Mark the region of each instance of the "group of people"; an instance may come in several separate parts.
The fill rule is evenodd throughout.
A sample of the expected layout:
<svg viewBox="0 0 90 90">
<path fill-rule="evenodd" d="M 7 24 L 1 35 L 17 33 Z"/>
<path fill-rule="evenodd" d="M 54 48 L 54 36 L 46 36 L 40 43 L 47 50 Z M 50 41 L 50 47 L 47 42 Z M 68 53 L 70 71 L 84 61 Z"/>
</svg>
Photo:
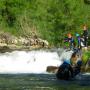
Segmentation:
<svg viewBox="0 0 90 90">
<path fill-rule="evenodd" d="M 75 49 L 79 50 L 83 47 L 86 47 L 87 49 L 88 45 L 88 29 L 86 25 L 84 25 L 83 28 L 83 33 L 81 35 L 78 33 L 75 34 L 76 38 L 76 41 L 75 40 L 73 36 L 72 37 L 71 33 L 68 33 L 67 37 L 64 39 L 64 42 L 68 42 L 69 44 L 70 51 L 71 50 L 77 50 Z M 77 44 L 76 42 L 77 41 Z"/>
<path fill-rule="evenodd" d="M 74 77 L 78 74 L 79 74 L 81 69 L 82 63 L 81 56 L 77 54 L 79 52 L 81 52 L 79 51 L 83 48 L 81 47 L 87 47 L 88 45 L 87 46 L 88 36 L 88 30 L 86 26 L 87 25 L 84 25 L 83 32 L 82 36 L 81 34 L 80 36 L 77 32 L 76 34 L 77 42 L 77 46 L 73 37 L 69 32 L 68 36 L 69 37 L 65 39 L 66 42 L 70 42 L 69 43 L 70 50 L 73 50 L 73 53 L 70 59 L 71 60 L 66 60 L 68 59 L 64 60 L 64 62 L 62 64 L 62 66 L 61 64 L 56 74 L 56 77 L 59 79 L 67 80 Z"/>
</svg>

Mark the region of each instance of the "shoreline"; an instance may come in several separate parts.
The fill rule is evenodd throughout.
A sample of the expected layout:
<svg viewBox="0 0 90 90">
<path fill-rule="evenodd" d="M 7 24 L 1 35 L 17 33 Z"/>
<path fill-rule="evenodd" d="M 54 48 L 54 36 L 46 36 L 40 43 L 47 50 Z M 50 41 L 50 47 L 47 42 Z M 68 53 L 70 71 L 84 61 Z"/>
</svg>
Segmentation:
<svg viewBox="0 0 90 90">
<path fill-rule="evenodd" d="M 39 45 L 35 45 L 29 46 L 22 45 L 8 44 L 8 45 L 3 43 L 1 44 L 0 45 L 0 53 L 11 52 L 16 50 L 23 51 L 28 51 L 35 50 L 46 49 L 50 49 L 55 48 L 57 47 L 51 47 L 47 46 L 49 47 L 44 47 Z M 87 50 L 90 51 L 90 47 L 89 45 Z M 62 48 L 63 47 L 59 47 L 57 48 Z"/>
<path fill-rule="evenodd" d="M 2 45 L 4 46 L 0 46 L 0 53 L 11 52 L 16 50 L 23 51 L 28 51 L 40 49 L 42 48 L 38 46 L 23 46 L 11 45 Z"/>
</svg>

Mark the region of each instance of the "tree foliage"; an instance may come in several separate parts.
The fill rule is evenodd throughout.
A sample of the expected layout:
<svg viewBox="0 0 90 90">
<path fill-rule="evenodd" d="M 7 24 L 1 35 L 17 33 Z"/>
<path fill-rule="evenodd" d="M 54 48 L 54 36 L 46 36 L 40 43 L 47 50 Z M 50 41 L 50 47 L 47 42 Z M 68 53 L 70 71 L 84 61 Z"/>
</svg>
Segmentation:
<svg viewBox="0 0 90 90">
<path fill-rule="evenodd" d="M 63 44 L 63 38 L 68 34 L 66 33 L 70 32 L 74 35 L 77 32 L 81 33 L 82 32 L 82 28 L 83 24 L 87 24 L 89 27 L 90 19 L 90 12 L 89 8 L 90 8 L 89 4 L 86 3 L 87 2 L 89 3 L 89 0 L 0 0 L 0 29 L 5 31 L 10 32 L 16 35 L 20 35 L 31 36 L 34 34 L 35 34 L 40 37 L 47 40 L 51 43 L 51 45 L 59 46 Z"/>
</svg>

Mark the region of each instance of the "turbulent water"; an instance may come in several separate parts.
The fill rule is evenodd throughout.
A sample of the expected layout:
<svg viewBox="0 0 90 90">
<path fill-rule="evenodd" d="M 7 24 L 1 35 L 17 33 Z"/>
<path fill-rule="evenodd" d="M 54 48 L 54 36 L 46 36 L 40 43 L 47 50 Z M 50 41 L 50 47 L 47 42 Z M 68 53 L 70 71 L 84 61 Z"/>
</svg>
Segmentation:
<svg viewBox="0 0 90 90">
<path fill-rule="evenodd" d="M 46 70 L 47 66 L 59 66 L 62 62 L 64 58 L 68 58 L 69 59 L 72 53 L 72 51 L 70 51 L 66 52 L 65 50 L 61 49 L 53 49 L 51 50 L 45 50 L 29 51 L 17 51 L 2 53 L 0 55 L 0 73 L 46 73 Z"/>
<path fill-rule="evenodd" d="M 62 63 L 64 59 L 70 59 L 71 56 L 73 52 L 72 51 L 68 51 L 61 49 L 53 49 L 51 50 L 46 50 L 28 51 L 17 51 L 2 53 L 0 53 L 0 90 L 66 90 L 64 89 L 69 90 L 72 88 L 74 89 L 72 90 L 89 90 L 90 88 L 90 74 L 83 74 L 79 75 L 75 78 L 74 79 L 69 81 L 65 81 L 57 80 L 55 74 L 48 74 L 46 71 L 47 66 L 58 66 Z"/>
<path fill-rule="evenodd" d="M 83 79 L 78 79 L 78 80 L 76 79 L 68 81 L 61 80 L 57 80 L 55 75 L 53 74 L 0 74 L 0 90 L 71 90 L 72 87 L 72 90 L 90 90 L 90 76 L 88 75 L 82 75 Z"/>
</svg>

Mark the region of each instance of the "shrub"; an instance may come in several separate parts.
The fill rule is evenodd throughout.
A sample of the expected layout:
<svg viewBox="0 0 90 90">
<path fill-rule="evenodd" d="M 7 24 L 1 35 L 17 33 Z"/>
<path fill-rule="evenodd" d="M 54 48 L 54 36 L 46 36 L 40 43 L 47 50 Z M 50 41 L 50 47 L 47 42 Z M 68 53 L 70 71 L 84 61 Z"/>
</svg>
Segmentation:
<svg viewBox="0 0 90 90">
<path fill-rule="evenodd" d="M 88 51 L 89 52 L 84 52 L 82 56 L 83 65 L 86 65 L 87 61 L 88 61 L 90 56 L 90 52 Z"/>
</svg>

